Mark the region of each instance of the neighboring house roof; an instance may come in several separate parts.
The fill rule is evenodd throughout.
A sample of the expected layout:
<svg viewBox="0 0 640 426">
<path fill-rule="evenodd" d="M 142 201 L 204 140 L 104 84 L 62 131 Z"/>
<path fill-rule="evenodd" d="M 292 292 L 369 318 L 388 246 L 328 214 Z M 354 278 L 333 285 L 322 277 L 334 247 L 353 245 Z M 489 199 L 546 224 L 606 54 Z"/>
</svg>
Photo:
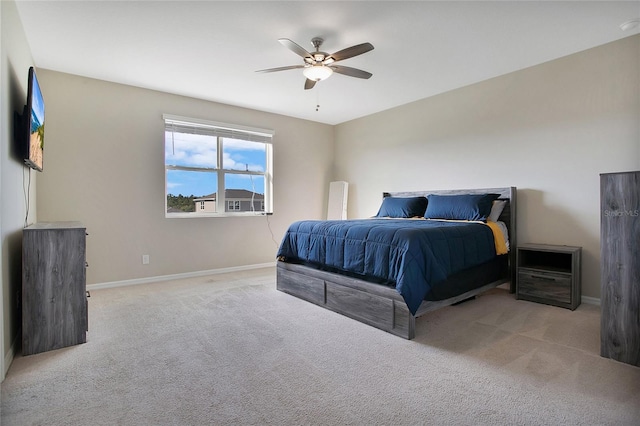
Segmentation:
<svg viewBox="0 0 640 426">
<path fill-rule="evenodd" d="M 196 198 L 194 198 L 194 201 L 200 201 L 215 200 L 216 198 L 216 193 L 213 193 L 211 194 Z"/>
<path fill-rule="evenodd" d="M 225 192 L 225 199 L 251 199 L 253 195 L 254 200 L 264 200 L 264 195 L 259 193 L 255 193 L 244 189 L 226 189 Z M 199 201 L 216 200 L 216 193 L 214 193 L 200 197 L 194 199 L 194 201 Z"/>
</svg>

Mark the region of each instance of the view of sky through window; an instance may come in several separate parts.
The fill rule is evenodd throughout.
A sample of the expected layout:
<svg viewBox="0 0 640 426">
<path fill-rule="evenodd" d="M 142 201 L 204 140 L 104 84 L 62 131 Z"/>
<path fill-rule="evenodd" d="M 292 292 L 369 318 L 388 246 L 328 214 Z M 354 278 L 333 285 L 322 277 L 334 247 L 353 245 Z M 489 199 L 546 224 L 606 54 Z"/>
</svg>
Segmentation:
<svg viewBox="0 0 640 426">
<path fill-rule="evenodd" d="M 174 132 L 165 132 L 165 165 L 195 168 L 191 170 L 167 170 L 167 194 L 190 196 L 202 196 L 211 194 L 217 191 L 217 174 L 214 169 L 218 168 L 217 138 L 213 136 L 208 136 Z M 219 167 L 225 170 L 265 172 L 266 168 L 266 145 L 262 143 L 234 139 L 224 138 L 222 145 L 222 163 Z M 225 173 L 225 189 L 244 189 L 264 195 L 264 177 L 245 174 Z"/>
</svg>

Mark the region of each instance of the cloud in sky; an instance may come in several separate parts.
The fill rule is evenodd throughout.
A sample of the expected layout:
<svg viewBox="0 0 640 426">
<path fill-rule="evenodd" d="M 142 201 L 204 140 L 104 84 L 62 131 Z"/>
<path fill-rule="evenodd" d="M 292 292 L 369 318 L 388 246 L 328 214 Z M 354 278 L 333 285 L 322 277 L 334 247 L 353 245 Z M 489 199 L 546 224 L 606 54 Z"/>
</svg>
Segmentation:
<svg viewBox="0 0 640 426">
<path fill-rule="evenodd" d="M 217 141 L 215 137 L 182 133 L 167 132 L 165 139 L 165 164 L 192 167 L 217 168 Z M 264 144 L 260 143 L 225 138 L 223 144 L 223 168 L 233 170 L 265 171 L 265 149 Z"/>
<path fill-rule="evenodd" d="M 217 142 L 215 137 L 180 133 L 175 133 L 167 132 L 165 139 L 165 163 L 172 165 L 194 167 L 215 168 L 217 164 Z"/>
</svg>

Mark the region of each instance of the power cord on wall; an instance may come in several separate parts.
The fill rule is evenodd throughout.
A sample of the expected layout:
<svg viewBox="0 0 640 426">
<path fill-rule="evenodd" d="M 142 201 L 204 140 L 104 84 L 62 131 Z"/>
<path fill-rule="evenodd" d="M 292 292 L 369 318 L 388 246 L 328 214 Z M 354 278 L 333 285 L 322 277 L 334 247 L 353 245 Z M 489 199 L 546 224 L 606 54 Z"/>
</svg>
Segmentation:
<svg viewBox="0 0 640 426">
<path fill-rule="evenodd" d="M 274 243 L 276 247 L 276 249 L 279 248 L 279 244 L 276 240 L 270 224 L 269 217 L 272 213 L 262 213 L 265 215 L 269 232 L 270 232 L 272 240 Z M 251 212 L 255 212 L 254 204 L 255 188 L 253 177 L 252 175 L 249 175 L 250 180 L 252 189 L 251 204 Z M 246 171 L 249 171 L 249 166 L 250 165 L 246 164 Z"/>
<path fill-rule="evenodd" d="M 269 217 L 272 215 L 270 214 L 265 214 L 268 228 L 271 235 L 272 240 L 274 243 L 276 247 L 276 249 L 279 248 L 279 244 L 276 240 L 270 224 Z"/>
</svg>

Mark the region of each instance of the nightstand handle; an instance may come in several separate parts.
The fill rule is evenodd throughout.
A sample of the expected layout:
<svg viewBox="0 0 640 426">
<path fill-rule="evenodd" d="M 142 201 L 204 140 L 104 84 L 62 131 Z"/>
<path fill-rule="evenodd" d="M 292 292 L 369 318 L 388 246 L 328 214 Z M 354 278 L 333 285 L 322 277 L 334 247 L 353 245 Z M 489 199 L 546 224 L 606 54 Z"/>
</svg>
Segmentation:
<svg viewBox="0 0 640 426">
<path fill-rule="evenodd" d="M 544 276 L 543 275 L 531 274 L 530 277 L 545 280 L 552 281 L 556 281 L 556 278 L 552 277 Z"/>
</svg>

